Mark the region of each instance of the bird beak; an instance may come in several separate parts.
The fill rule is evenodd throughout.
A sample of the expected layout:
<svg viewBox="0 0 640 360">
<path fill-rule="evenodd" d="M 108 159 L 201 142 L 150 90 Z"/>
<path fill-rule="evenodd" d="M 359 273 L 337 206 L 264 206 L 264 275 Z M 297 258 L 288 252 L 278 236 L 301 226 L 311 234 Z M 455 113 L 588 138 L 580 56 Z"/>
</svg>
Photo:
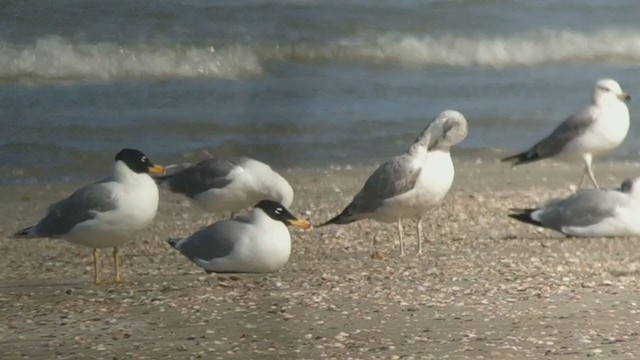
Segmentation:
<svg viewBox="0 0 640 360">
<path fill-rule="evenodd" d="M 165 174 L 165 169 L 163 166 L 157 165 L 155 165 L 149 168 L 149 172 L 150 174 L 159 175 L 161 176 Z"/>
<path fill-rule="evenodd" d="M 300 219 L 295 219 L 291 220 L 287 220 L 290 225 L 294 226 L 307 230 L 307 229 L 311 228 L 311 224 L 309 221 Z"/>
<path fill-rule="evenodd" d="M 621 101 L 623 101 L 627 102 L 631 100 L 631 96 L 628 94 L 624 92 L 618 95 L 618 97 Z"/>
</svg>

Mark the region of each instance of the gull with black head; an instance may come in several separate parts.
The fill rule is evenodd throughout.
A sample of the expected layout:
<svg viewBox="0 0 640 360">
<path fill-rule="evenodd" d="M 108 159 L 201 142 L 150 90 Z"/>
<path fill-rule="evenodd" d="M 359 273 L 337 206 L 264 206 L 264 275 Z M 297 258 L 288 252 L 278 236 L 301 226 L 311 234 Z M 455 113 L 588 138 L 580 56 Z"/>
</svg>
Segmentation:
<svg viewBox="0 0 640 360">
<path fill-rule="evenodd" d="M 454 177 L 454 169 L 450 153 L 450 148 L 464 140 L 468 132 L 467 121 L 461 113 L 453 110 L 446 110 L 439 114 L 420 134 L 405 154 L 395 157 L 379 166 L 369 177 L 360 191 L 340 214 L 321 225 L 338 224 L 347 224 L 363 219 L 371 219 L 384 222 L 397 222 L 397 227 L 400 245 L 400 253 L 404 254 L 402 218 L 413 218 L 417 220 L 418 255 L 422 253 L 422 216 L 429 210 L 441 202 L 451 187 Z M 374 256 L 378 254 L 374 248 Z"/>
<path fill-rule="evenodd" d="M 72 243 L 93 248 L 94 278 L 96 284 L 100 283 L 99 255 L 98 249 L 112 246 L 115 272 L 115 282 L 121 282 L 118 252 L 118 247 L 130 240 L 133 233 L 143 229 L 151 223 L 157 213 L 159 198 L 158 187 L 148 173 L 163 174 L 163 167 L 152 163 L 146 155 L 136 149 L 123 149 L 115 157 L 112 176 L 103 180 L 81 188 L 65 199 L 51 205 L 46 214 L 37 224 L 17 232 L 13 237 L 20 238 L 62 238 Z"/>
<path fill-rule="evenodd" d="M 308 221 L 295 218 L 281 203 L 270 200 L 261 200 L 251 211 L 248 215 L 220 221 L 206 227 L 185 238 L 168 239 L 170 245 L 208 273 L 215 272 L 262 273 L 273 272 L 283 267 L 289 259 L 291 248 L 291 238 L 287 225 L 308 229 L 311 225 Z"/>
</svg>

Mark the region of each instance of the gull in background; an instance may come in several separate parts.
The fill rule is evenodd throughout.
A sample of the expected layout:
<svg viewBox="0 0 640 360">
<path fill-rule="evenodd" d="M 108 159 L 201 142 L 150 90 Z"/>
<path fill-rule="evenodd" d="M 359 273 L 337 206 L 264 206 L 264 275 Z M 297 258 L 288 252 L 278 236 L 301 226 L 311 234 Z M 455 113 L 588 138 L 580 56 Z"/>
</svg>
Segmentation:
<svg viewBox="0 0 640 360">
<path fill-rule="evenodd" d="M 194 165 L 189 163 L 167 166 L 167 175 L 155 178 L 161 187 L 166 188 L 175 193 L 183 194 L 204 210 L 211 212 L 228 211 L 235 212 L 254 205 L 261 200 L 274 200 L 289 208 L 293 200 L 294 192 L 287 180 L 266 164 L 257 160 L 246 157 L 239 157 L 228 159 L 212 158 L 204 160 Z"/>
<path fill-rule="evenodd" d="M 280 203 L 269 200 L 263 200 L 256 204 L 248 216 L 240 216 L 234 219 L 222 220 L 202 229 L 187 237 L 167 240 L 170 245 L 208 273 L 217 272 L 263 273 L 276 271 L 285 265 L 289 258 L 291 249 L 291 239 L 287 224 L 307 229 L 311 226 L 308 221 L 297 219 Z"/>
<path fill-rule="evenodd" d="M 112 246 L 116 283 L 121 282 L 118 253 L 118 247 L 130 240 L 133 233 L 144 228 L 151 223 L 157 213 L 159 198 L 158 187 L 148 173 L 163 174 L 163 167 L 152 163 L 142 152 L 132 149 L 123 149 L 116 155 L 112 177 L 79 189 L 67 198 L 51 205 L 45 216 L 37 225 L 26 228 L 16 233 L 13 237 L 39 238 L 43 237 L 64 239 L 72 243 L 93 248 L 94 278 L 96 284 L 100 284 L 99 255 L 97 249 Z"/>
<path fill-rule="evenodd" d="M 400 245 L 400 254 L 404 254 L 402 218 L 417 218 L 417 232 L 418 254 L 422 254 L 422 217 L 424 213 L 442 201 L 452 185 L 454 177 L 454 169 L 450 154 L 450 148 L 464 140 L 468 132 L 467 121 L 461 113 L 453 110 L 446 110 L 437 116 L 420 134 L 405 154 L 395 157 L 379 166 L 367 180 L 364 186 L 351 202 L 340 214 L 321 225 L 338 224 L 346 224 L 366 218 L 384 222 L 397 222 L 397 227 Z M 374 248 L 373 256 L 377 255 Z"/>
<path fill-rule="evenodd" d="M 537 143 L 525 152 L 502 159 L 503 163 L 510 160 L 514 166 L 553 157 L 558 159 L 572 162 L 581 160 L 585 165 L 583 174 L 578 187 L 579 189 L 582 185 L 587 174 L 595 187 L 599 188 L 591 166 L 593 157 L 604 154 L 614 150 L 625 140 L 629 127 L 629 111 L 625 102 L 630 100 L 630 96 L 624 92 L 616 81 L 611 79 L 601 79 L 596 82 L 591 103 L 581 111 L 567 118 L 548 136 Z"/>
<path fill-rule="evenodd" d="M 625 180 L 618 189 L 583 189 L 566 198 L 552 200 L 537 208 L 529 209 L 512 209 L 517 212 L 509 215 L 510 217 L 522 222 L 558 231 L 568 236 L 579 237 L 601 237 L 634 236 L 640 235 L 640 180 L 640 176 L 630 180 Z"/>
</svg>

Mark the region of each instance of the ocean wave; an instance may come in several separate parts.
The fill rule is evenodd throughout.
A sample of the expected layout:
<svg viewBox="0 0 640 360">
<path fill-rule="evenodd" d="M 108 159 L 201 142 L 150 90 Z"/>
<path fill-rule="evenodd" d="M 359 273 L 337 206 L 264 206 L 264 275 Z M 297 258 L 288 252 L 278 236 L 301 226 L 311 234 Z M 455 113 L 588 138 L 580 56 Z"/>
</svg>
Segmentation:
<svg viewBox="0 0 640 360">
<path fill-rule="evenodd" d="M 559 63 L 603 62 L 608 63 L 640 61 L 640 31 L 607 29 L 589 33 L 564 30 L 547 30 L 531 33 L 508 36 L 419 36 L 412 34 L 390 33 L 345 39 L 335 44 L 320 46 L 305 44 L 276 47 L 270 50 L 268 56 L 285 60 L 300 61 L 342 61 L 392 65 L 427 67 L 432 66 L 453 66 L 464 67 L 479 66 L 500 68 L 536 66 Z"/>
<path fill-rule="evenodd" d="M 276 61 L 296 63 L 350 63 L 410 67 L 449 66 L 460 67 L 491 67 L 496 68 L 541 66 L 549 64 L 592 63 L 640 63 L 640 31 L 617 29 L 604 29 L 590 33 L 565 30 L 548 30 L 508 36 L 458 36 L 450 35 L 436 36 L 394 33 L 372 34 L 351 37 L 327 44 L 300 43 L 296 44 L 228 44 L 221 46 L 200 46 L 179 44 L 160 46 L 143 44 L 126 46 L 112 43 L 78 43 L 56 36 L 42 37 L 32 44 L 18 45 L 0 41 L 0 82 L 27 82 L 147 80 L 195 78 L 242 79 L 265 75 L 261 64 L 267 61 Z"/>
<path fill-rule="evenodd" d="M 224 46 L 219 48 L 211 46 L 204 47 L 184 46 L 167 47 L 146 45 L 126 46 L 110 43 L 75 43 L 57 36 L 48 36 L 37 40 L 33 45 L 17 45 L 0 41 L 0 81 L 9 82 L 34 81 L 68 81 L 87 80 L 154 79 L 189 78 L 201 77 L 208 78 L 237 79 L 262 75 L 263 70 L 258 59 L 249 47 L 237 45 Z"/>
</svg>

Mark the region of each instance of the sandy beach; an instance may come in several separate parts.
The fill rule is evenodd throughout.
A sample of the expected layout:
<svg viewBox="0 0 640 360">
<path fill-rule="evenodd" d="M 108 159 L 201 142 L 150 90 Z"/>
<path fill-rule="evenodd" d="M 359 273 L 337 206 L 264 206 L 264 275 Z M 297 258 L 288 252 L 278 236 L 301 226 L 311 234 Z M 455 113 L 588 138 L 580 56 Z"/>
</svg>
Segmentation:
<svg viewBox="0 0 640 360">
<path fill-rule="evenodd" d="M 253 275 L 207 275 L 164 243 L 167 237 L 189 234 L 214 220 L 182 198 L 162 190 L 159 213 L 153 225 L 121 249 L 124 284 L 112 285 L 113 268 L 109 250 L 103 251 L 103 285 L 95 286 L 92 281 L 91 250 L 59 240 L 12 240 L 5 237 L 41 218 L 50 203 L 63 197 L 82 184 L 7 186 L 0 187 L 0 346 L 3 359 L 264 359 L 518 359 L 531 358 L 574 359 L 595 358 L 632 359 L 640 357 L 640 302 L 638 238 L 575 239 L 515 222 L 507 217 L 508 208 L 533 206 L 552 197 L 568 195 L 581 174 L 581 168 L 551 161 L 513 169 L 495 160 L 500 154 L 487 154 L 482 157 L 457 160 L 455 185 L 442 205 L 424 216 L 427 239 L 423 256 L 416 256 L 414 222 L 405 221 L 407 256 L 400 257 L 394 225 L 363 221 L 342 227 L 332 226 L 307 231 L 292 230 L 293 250 L 288 264 L 277 273 Z M 297 192 L 292 212 L 317 224 L 344 208 L 374 168 L 345 166 L 322 169 L 280 170 Z M 624 178 L 640 175 L 640 163 L 598 163 L 594 166 L 599 183 L 607 187 L 618 186 Z M 383 260 L 370 259 L 374 236 Z"/>
</svg>

